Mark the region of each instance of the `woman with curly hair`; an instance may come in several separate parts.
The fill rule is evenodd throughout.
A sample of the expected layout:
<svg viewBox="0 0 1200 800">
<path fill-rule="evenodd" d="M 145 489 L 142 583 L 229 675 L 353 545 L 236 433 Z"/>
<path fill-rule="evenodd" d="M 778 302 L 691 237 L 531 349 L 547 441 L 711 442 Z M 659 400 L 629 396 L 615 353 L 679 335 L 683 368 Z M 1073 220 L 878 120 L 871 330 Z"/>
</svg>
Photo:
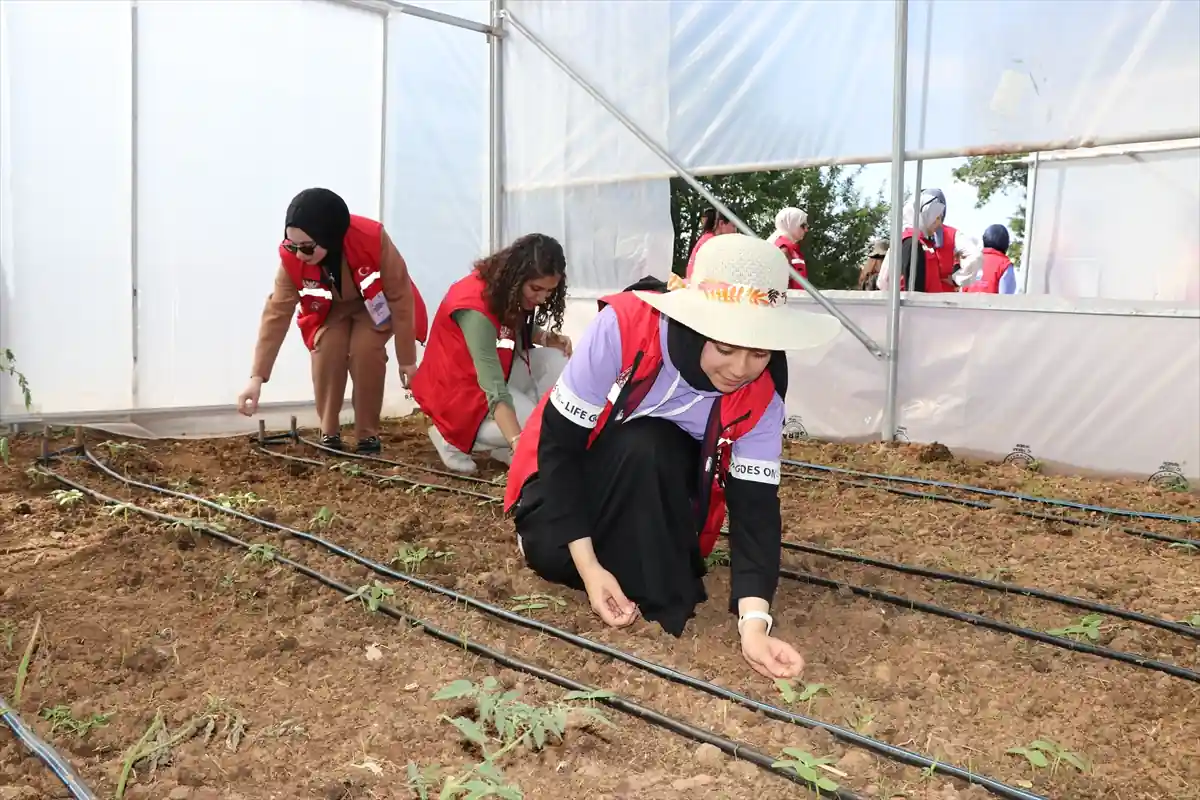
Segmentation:
<svg viewBox="0 0 1200 800">
<path fill-rule="evenodd" d="M 452 285 L 434 317 L 425 354 L 412 382 L 413 398 L 433 423 L 427 432 L 445 466 L 454 471 L 468 475 L 477 469 L 470 453 L 485 453 L 508 465 L 522 428 L 542 394 L 553 385 L 572 351 L 571 339 L 561 334 L 567 289 L 565 253 L 558 241 L 541 233 L 522 236 L 502 250 L 476 262 L 472 273 Z"/>
</svg>

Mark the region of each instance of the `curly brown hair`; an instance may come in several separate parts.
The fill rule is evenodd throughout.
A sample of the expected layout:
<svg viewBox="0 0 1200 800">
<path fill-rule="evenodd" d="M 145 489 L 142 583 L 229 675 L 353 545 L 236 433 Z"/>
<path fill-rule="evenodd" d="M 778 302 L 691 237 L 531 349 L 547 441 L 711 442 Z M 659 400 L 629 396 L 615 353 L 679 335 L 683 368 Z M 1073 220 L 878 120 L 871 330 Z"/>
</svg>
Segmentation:
<svg viewBox="0 0 1200 800">
<path fill-rule="evenodd" d="M 556 332 L 562 328 L 567 290 L 565 253 L 560 243 L 546 234 L 534 233 L 520 237 L 507 247 L 476 262 L 474 266 L 485 281 L 487 301 L 490 309 L 503 324 L 516 328 L 522 320 L 522 292 L 524 284 L 528 281 L 543 277 L 558 276 L 560 280 L 557 287 L 536 311 L 534 322 L 541 327 Z"/>
</svg>

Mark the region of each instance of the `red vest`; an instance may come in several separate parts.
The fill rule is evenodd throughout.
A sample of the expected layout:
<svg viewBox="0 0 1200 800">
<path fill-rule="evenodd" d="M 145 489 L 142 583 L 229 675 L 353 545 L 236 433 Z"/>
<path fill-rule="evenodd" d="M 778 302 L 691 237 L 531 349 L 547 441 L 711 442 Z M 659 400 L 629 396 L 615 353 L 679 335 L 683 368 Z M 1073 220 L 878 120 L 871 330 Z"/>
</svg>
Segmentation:
<svg viewBox="0 0 1200 800">
<path fill-rule="evenodd" d="M 772 239 L 772 243 L 780 249 L 788 259 L 791 266 L 807 279 L 808 275 L 804 256 L 800 250 L 799 245 L 786 235 L 779 233 Z M 789 274 L 789 289 L 803 289 L 802 284 Z"/>
<path fill-rule="evenodd" d="M 724 485 L 729 469 L 732 443 L 756 426 L 775 394 L 775 386 L 768 372 L 764 371 L 760 377 L 748 385 L 714 402 L 701 448 L 702 489 L 695 508 L 701 553 L 704 557 L 711 553 L 725 519 Z M 663 366 L 660 313 L 631 293 L 622 292 L 599 300 L 600 306 L 611 305 L 616 313 L 622 342 L 622 370 L 589 438 L 589 448 L 613 418 L 617 425 L 644 400 Z M 509 471 L 504 502 L 505 511 L 509 511 L 517 501 L 525 484 L 538 470 L 537 457 L 543 411 L 553 389 L 543 396 L 523 430 Z"/>
<path fill-rule="evenodd" d="M 693 271 L 696 255 L 701 246 L 717 234 L 710 232 L 706 232 L 700 236 L 692 250 L 687 264 L 685 277 L 690 279 Z"/>
<path fill-rule="evenodd" d="M 943 224 L 942 230 L 943 236 L 942 246 L 935 249 L 937 256 L 937 269 L 935 273 L 938 277 L 938 281 L 934 284 L 930 284 L 927 279 L 927 285 L 934 288 L 927 288 L 926 292 L 955 292 L 959 290 L 951 277 L 957 268 L 955 251 L 956 235 L 956 229 Z"/>
<path fill-rule="evenodd" d="M 333 293 L 326 281 L 324 271 L 319 265 L 302 262 L 280 244 L 279 251 L 282 265 L 300 294 L 299 310 L 296 321 L 307 349 L 314 350 L 316 333 L 326 321 L 333 302 Z M 354 280 L 365 302 L 370 302 L 384 291 L 379 271 L 383 228 L 381 223 L 352 214 L 350 226 L 343 240 L 343 252 Z M 428 323 L 426 307 L 416 286 L 410 279 L 414 305 L 414 333 L 418 341 L 425 342 Z"/>
<path fill-rule="evenodd" d="M 422 411 L 428 415 L 446 440 L 465 454 L 472 450 L 479 428 L 485 420 L 489 411 L 486 396 L 478 381 L 478 376 L 462 330 L 453 319 L 454 311 L 473 310 L 485 315 L 497 330 L 497 351 L 505 379 L 509 378 L 514 358 L 515 336 L 512 330 L 503 326 L 490 308 L 485 294 L 486 284 L 477 271 L 472 272 L 451 286 L 436 312 L 423 358 L 411 383 L 413 398 Z M 527 347 L 531 337 L 532 316 L 527 319 L 524 341 Z"/>
<path fill-rule="evenodd" d="M 1006 271 L 1012 267 L 1011 262 L 1007 255 L 993 248 L 983 248 L 983 257 L 982 276 L 980 280 L 963 288 L 963 292 L 973 292 L 998 294 L 1001 279 Z"/>
<path fill-rule="evenodd" d="M 918 240 L 925 259 L 925 270 L 923 290 L 927 292 L 942 292 L 938 255 L 933 242 L 922 235 Z M 889 268 L 901 267 L 900 285 L 902 291 L 906 290 L 906 286 L 909 270 L 911 264 L 907 262 L 903 264 L 894 264 Z M 912 237 L 914 231 L 910 228 L 905 228 L 902 232 L 902 241 Z"/>
</svg>

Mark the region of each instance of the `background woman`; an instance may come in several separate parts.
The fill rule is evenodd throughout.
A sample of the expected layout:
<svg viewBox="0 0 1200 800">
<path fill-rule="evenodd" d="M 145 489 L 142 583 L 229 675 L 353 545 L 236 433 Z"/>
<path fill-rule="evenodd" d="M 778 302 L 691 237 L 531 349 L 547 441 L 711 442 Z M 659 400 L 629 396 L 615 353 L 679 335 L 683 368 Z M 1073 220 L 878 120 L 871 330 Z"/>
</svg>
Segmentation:
<svg viewBox="0 0 1200 800">
<path fill-rule="evenodd" d="M 522 428 L 540 397 L 555 382 L 571 352 L 571 341 L 561 333 L 567 288 L 565 254 L 558 241 L 541 233 L 520 237 L 508 247 L 475 263 L 473 272 L 453 285 L 440 305 L 433 322 L 428 346 L 412 385 L 414 399 L 433 423 L 427 432 L 444 464 L 451 470 L 470 474 L 477 469 L 470 452 L 485 452 L 507 464 Z"/>
<path fill-rule="evenodd" d="M 249 386 L 238 396 L 238 411 L 249 417 L 257 412 L 262 385 L 268 381 L 298 302 L 297 326 L 311 354 L 312 381 L 324 445 L 341 448 L 340 417 L 348 376 L 353 380 L 352 400 L 357 451 L 376 454 L 381 448 L 378 432 L 386 377 L 386 343 L 393 335 L 401 380 L 405 387 L 415 371 L 417 339 L 424 341 L 427 324 L 425 305 L 409 277 L 406 263 L 379 222 L 352 215 L 343 199 L 329 189 L 314 188 L 298 193 L 286 211 L 285 238 L 279 247 L 281 264 L 263 312 Z"/>
<path fill-rule="evenodd" d="M 887 254 L 890 244 L 889 240 L 885 238 L 878 238 L 872 242 L 870 250 L 865 261 L 861 267 L 857 286 L 859 290 L 872 291 L 879 289 L 878 281 L 882 263 Z"/>
<path fill-rule="evenodd" d="M 807 214 L 803 210 L 787 206 L 778 212 L 775 219 L 775 232 L 770 239 L 771 243 L 781 249 L 793 268 L 807 279 L 808 275 L 805 258 L 799 246 L 808 232 Z M 788 289 L 804 289 L 799 281 L 789 274 Z"/>
<path fill-rule="evenodd" d="M 691 278 L 697 253 L 703 245 L 715 236 L 727 234 L 736 232 L 736 227 L 722 214 L 715 208 L 710 207 L 701 214 L 701 234 L 693 248 L 690 254 L 686 270 L 686 277 Z"/>
<path fill-rule="evenodd" d="M 586 591 L 593 610 L 610 626 L 623 627 L 642 615 L 678 637 L 705 594 L 705 563 L 729 508 L 731 563 L 731 611 L 737 612 L 742 655 L 757 672 L 775 678 L 795 677 L 804 663 L 792 646 L 772 636 L 770 609 L 780 568 L 781 518 L 778 491 L 788 369 L 784 350 L 818 347 L 832 340 L 841 328 L 834 318 L 787 309 L 788 262 L 779 249 L 764 240 L 735 234 L 711 240 L 697 256 L 694 276 L 685 287 L 662 293 L 663 284 L 648 278 L 631 289 L 654 287 L 658 291 L 626 291 L 607 297 L 561 377 L 531 417 L 510 469 L 504 505 L 513 512 L 520 545 L 530 567 L 545 579 Z"/>
<path fill-rule="evenodd" d="M 1007 254 L 1010 242 L 1009 232 L 1004 225 L 994 224 L 984 230 L 981 272 L 977 281 L 963 287 L 963 292 L 971 292 L 1001 294 L 1016 294 L 1015 270 Z"/>
</svg>

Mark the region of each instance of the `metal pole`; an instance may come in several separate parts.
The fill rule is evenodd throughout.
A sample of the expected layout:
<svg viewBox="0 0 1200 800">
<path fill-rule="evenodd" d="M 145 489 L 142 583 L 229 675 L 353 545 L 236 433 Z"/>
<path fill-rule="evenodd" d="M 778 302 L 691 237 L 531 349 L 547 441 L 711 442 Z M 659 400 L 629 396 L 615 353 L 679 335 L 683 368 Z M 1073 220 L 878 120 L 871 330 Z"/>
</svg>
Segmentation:
<svg viewBox="0 0 1200 800">
<path fill-rule="evenodd" d="M 502 36 L 489 36 L 490 57 L 489 96 L 489 184 L 488 189 L 489 205 L 488 252 L 495 253 L 502 247 L 504 202 L 504 155 L 503 58 Z M 491 0 L 491 20 L 493 28 L 502 29 L 503 23 L 504 0 Z"/>
<path fill-rule="evenodd" d="M 889 300 L 887 316 L 888 333 L 887 337 L 888 355 L 882 437 L 887 442 L 895 439 L 897 424 L 898 353 L 900 328 L 900 277 L 903 266 L 900 262 L 904 187 L 906 118 L 908 0 L 896 0 L 895 11 L 893 97 L 893 120 L 891 192 L 891 241 L 889 252 L 894 255 L 894 268 L 889 271 Z"/>
<path fill-rule="evenodd" d="M 325 0 L 339 5 L 348 6 L 383 14 L 395 12 L 490 35 L 498 35 L 493 26 L 445 13 L 395 0 Z"/>
<path fill-rule="evenodd" d="M 131 215 L 130 254 L 131 308 L 131 357 L 132 361 L 130 405 L 134 408 L 140 407 L 139 372 L 139 228 L 139 96 L 138 19 L 138 2 L 133 2 L 130 7 L 131 41 L 131 181 L 130 210 Z"/>
<path fill-rule="evenodd" d="M 1034 151 L 1027 179 L 1027 196 L 1025 234 L 1021 260 L 1022 283 L 1020 293 L 1024 295 L 1028 293 L 1030 264 L 1030 257 L 1033 227 L 1033 215 L 1036 201 L 1037 181 L 1039 166 L 1039 153 Z"/>
<path fill-rule="evenodd" d="M 1200 138 L 1200 127 L 1138 134 L 1106 137 L 1080 137 L 1032 142 L 999 143 L 972 147 L 956 147 L 921 149 L 905 152 L 905 161 L 932 160 L 987 155 L 1024 155 L 1031 152 L 1074 151 L 1129 145 L 1143 145 L 1170 142 L 1190 142 L 1184 148 L 1195 147 L 1193 140 Z M 709 176 L 839 165 L 862 165 L 892 162 L 891 154 L 873 154 L 807 158 L 768 162 L 750 162 L 720 165 L 702 165 L 696 172 Z M 676 173 L 667 171 L 659 172 L 644 172 L 573 179 L 565 181 L 530 183 L 505 188 L 508 192 L 527 191 L 575 186 L 591 186 L 633 181 L 672 178 Z"/>
<path fill-rule="evenodd" d="M 387 165 L 388 135 L 389 60 L 390 16 L 383 16 L 382 76 L 382 102 L 381 125 L 379 199 L 378 221 L 386 226 Z"/>
<path fill-rule="evenodd" d="M 919 228 L 923 173 L 923 161 L 918 161 L 916 165 L 914 198 L 912 204 L 914 237 L 918 236 L 917 232 Z M 907 268 L 907 280 L 906 284 L 908 292 L 916 291 L 915 286 L 917 264 L 921 249 L 918 238 L 916 238 L 910 252 L 910 259 Z"/>
<path fill-rule="evenodd" d="M 674 157 L 569 65 L 545 43 L 528 29 L 509 11 L 504 11 L 504 17 L 512 27 L 520 33 L 570 78 L 611 114 L 653 152 L 666 163 L 686 182 L 711 204 L 743 234 L 757 237 L 751 229 L 705 187 Z M 878 359 L 885 359 L 886 355 L 879 345 L 854 322 L 816 289 L 811 283 L 789 264 L 789 271 L 818 304 L 833 316 Z"/>
<path fill-rule="evenodd" d="M 934 0 L 929 0 L 925 29 L 924 58 L 922 72 L 921 112 L 918 135 L 918 147 L 924 147 L 926 138 L 927 112 L 929 93 L 929 81 L 931 58 L 932 27 Z M 913 205 L 913 227 L 915 232 L 919 225 L 923 177 L 923 160 L 917 159 L 916 166 Z M 908 266 L 907 288 L 909 292 L 916 291 L 915 282 L 916 271 L 920 250 L 918 245 L 919 239 L 914 239 L 914 245 L 911 249 L 910 262 Z"/>
</svg>

